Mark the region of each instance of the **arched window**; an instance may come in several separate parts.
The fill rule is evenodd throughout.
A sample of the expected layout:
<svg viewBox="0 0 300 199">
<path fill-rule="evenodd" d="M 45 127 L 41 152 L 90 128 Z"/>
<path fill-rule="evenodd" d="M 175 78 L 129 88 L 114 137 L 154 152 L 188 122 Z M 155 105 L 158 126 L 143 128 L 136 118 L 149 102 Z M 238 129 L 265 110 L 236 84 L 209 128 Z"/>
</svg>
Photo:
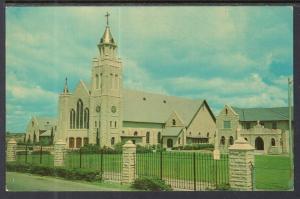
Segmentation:
<svg viewBox="0 0 300 199">
<path fill-rule="evenodd" d="M 37 139 L 36 134 L 34 130 L 34 137 L 33 141 L 35 144 L 36 141 L 36 137 Z"/>
<path fill-rule="evenodd" d="M 81 99 L 80 98 L 77 102 L 77 107 L 76 114 L 77 112 L 76 119 L 76 126 L 77 130 L 79 128 L 83 128 L 83 103 Z"/>
<path fill-rule="evenodd" d="M 111 139 L 111 145 L 114 145 L 115 143 L 115 138 L 113 136 Z"/>
<path fill-rule="evenodd" d="M 75 138 L 71 137 L 69 139 L 69 148 L 74 148 L 74 139 Z"/>
<path fill-rule="evenodd" d="M 115 127 L 114 125 L 115 129 L 117 126 L 117 122 L 115 120 Z"/>
<path fill-rule="evenodd" d="M 84 115 L 84 128 L 89 128 L 89 109 L 87 108 L 85 108 Z"/>
<path fill-rule="evenodd" d="M 178 144 L 180 144 L 181 140 L 181 138 L 178 138 Z"/>
<path fill-rule="evenodd" d="M 234 141 L 233 136 L 230 136 L 229 140 L 229 144 L 232 145 L 234 144 Z"/>
<path fill-rule="evenodd" d="M 100 88 L 99 87 L 99 77 L 97 73 L 96 75 L 96 89 Z"/>
<path fill-rule="evenodd" d="M 172 125 L 175 126 L 176 124 L 176 120 L 174 118 L 172 121 Z"/>
<path fill-rule="evenodd" d="M 84 146 L 88 145 L 88 141 L 89 143 L 88 138 L 89 137 L 85 137 L 84 140 Z"/>
<path fill-rule="evenodd" d="M 71 129 L 75 128 L 75 111 L 73 108 L 70 112 L 70 129 Z"/>
<path fill-rule="evenodd" d="M 146 132 L 146 143 L 148 144 L 150 141 L 150 132 Z"/>
<path fill-rule="evenodd" d="M 157 137 L 157 143 L 161 143 L 161 132 L 158 132 Z"/>
<path fill-rule="evenodd" d="M 138 134 L 138 132 L 136 130 L 134 133 L 134 136 L 137 136 Z"/>
<path fill-rule="evenodd" d="M 271 140 L 271 146 L 275 146 L 276 145 L 275 140 L 273 137 Z"/>
<path fill-rule="evenodd" d="M 221 145 L 225 145 L 225 138 L 226 137 L 222 136 L 220 142 Z"/>
<path fill-rule="evenodd" d="M 80 148 L 82 145 L 82 138 L 81 137 L 77 137 L 76 140 L 76 148 Z"/>
<path fill-rule="evenodd" d="M 209 131 L 207 134 L 207 138 L 209 138 Z"/>
</svg>

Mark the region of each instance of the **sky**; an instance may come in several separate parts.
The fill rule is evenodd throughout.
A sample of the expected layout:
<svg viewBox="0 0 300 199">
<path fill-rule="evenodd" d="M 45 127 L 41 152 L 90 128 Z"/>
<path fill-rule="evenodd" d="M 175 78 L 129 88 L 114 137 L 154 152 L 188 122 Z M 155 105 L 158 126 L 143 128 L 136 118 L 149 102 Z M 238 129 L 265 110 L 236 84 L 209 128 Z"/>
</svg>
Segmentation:
<svg viewBox="0 0 300 199">
<path fill-rule="evenodd" d="M 240 107 L 266 107 L 287 106 L 287 78 L 293 76 L 293 7 L 268 6 L 254 7 L 215 7 L 211 6 L 203 7 L 198 6 L 170 7 L 164 7 L 7 7 L 6 12 L 6 130 L 12 132 L 25 132 L 27 124 L 32 116 L 46 116 L 57 117 L 57 105 L 59 93 L 63 90 L 65 77 L 68 77 L 69 88 L 72 92 L 81 80 L 90 82 L 92 58 L 99 54 L 97 47 L 106 25 L 105 13 L 110 12 L 109 22 L 112 34 L 118 45 L 119 56 L 123 63 L 123 87 L 128 88 L 195 99 L 206 99 L 216 116 L 225 104 Z"/>
</svg>

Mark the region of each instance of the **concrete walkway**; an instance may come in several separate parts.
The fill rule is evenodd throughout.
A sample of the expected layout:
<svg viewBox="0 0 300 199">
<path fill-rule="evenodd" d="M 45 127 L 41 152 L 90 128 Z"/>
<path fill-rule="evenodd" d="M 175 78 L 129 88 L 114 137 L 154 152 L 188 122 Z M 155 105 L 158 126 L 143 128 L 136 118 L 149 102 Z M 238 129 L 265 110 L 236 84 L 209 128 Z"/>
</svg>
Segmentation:
<svg viewBox="0 0 300 199">
<path fill-rule="evenodd" d="M 92 183 L 76 181 L 71 181 L 57 178 L 53 177 L 43 176 L 34 175 L 26 173 L 6 172 L 6 187 L 8 191 L 132 191 L 128 185 L 122 185 L 115 183 Z"/>
</svg>

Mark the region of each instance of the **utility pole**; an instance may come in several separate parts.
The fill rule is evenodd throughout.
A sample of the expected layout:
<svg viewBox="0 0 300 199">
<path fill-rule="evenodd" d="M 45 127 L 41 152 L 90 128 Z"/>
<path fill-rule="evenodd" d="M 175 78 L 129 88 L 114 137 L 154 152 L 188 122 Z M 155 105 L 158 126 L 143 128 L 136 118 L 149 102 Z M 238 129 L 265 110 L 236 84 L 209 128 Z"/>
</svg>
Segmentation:
<svg viewBox="0 0 300 199">
<path fill-rule="evenodd" d="M 291 184 L 290 188 L 294 189 L 294 164 L 293 143 L 294 137 L 293 133 L 292 124 L 292 104 L 291 99 L 292 89 L 293 79 L 292 81 L 289 77 L 288 80 L 288 98 L 289 116 L 289 140 L 290 156 L 291 178 L 290 180 Z"/>
</svg>

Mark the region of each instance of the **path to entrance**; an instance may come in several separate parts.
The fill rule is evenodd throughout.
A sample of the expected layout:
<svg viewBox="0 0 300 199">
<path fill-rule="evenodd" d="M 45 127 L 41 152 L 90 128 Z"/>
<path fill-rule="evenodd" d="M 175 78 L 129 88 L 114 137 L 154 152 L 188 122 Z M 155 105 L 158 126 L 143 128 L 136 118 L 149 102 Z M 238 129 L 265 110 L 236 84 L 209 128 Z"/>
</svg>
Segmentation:
<svg viewBox="0 0 300 199">
<path fill-rule="evenodd" d="M 99 183 L 95 184 L 86 182 L 77 182 L 60 179 L 53 177 L 44 176 L 40 176 L 24 173 L 6 172 L 6 183 L 8 191 L 132 191 L 128 186 L 122 185 L 115 183 Z"/>
</svg>

